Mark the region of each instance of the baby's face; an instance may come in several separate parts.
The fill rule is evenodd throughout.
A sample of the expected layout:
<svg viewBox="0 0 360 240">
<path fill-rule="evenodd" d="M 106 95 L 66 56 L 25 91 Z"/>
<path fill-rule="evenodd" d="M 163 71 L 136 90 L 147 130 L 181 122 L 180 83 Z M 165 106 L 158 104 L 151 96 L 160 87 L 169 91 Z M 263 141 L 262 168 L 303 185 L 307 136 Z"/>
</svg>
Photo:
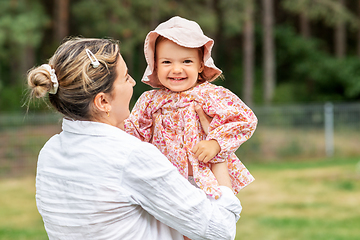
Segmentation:
<svg viewBox="0 0 360 240">
<path fill-rule="evenodd" d="M 179 92 L 187 90 L 197 85 L 198 74 L 202 72 L 203 68 L 203 64 L 200 59 L 199 52 L 197 48 L 188 48 L 180 46 L 175 43 L 171 41 L 166 39 L 158 43 L 156 47 L 156 63 L 157 75 L 160 82 L 163 86 L 175 92 Z"/>
</svg>

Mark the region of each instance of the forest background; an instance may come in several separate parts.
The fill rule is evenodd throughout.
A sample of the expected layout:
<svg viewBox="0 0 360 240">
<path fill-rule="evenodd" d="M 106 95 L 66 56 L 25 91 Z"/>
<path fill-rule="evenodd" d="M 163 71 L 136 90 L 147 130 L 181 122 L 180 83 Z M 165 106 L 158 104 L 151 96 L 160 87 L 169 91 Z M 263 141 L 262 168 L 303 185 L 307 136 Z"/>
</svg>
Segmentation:
<svg viewBox="0 0 360 240">
<path fill-rule="evenodd" d="M 120 41 L 121 51 L 128 65 L 130 74 L 139 82 L 146 66 L 143 51 L 143 42 L 147 33 L 160 23 L 176 15 L 198 22 L 206 34 L 215 40 L 213 56 L 216 64 L 224 73 L 225 79 L 214 82 L 233 90 L 246 104 L 259 106 L 263 105 L 297 103 L 352 102 L 360 100 L 360 0 L 133 0 L 0 0 L 0 112 L 21 112 L 27 110 L 20 106 L 24 103 L 24 95 L 27 71 L 32 67 L 46 62 L 64 39 L 69 36 L 112 38 Z M 137 99 L 142 92 L 150 88 L 144 84 L 136 84 L 133 99 Z M 40 106 L 36 111 L 43 111 L 48 108 Z"/>
</svg>

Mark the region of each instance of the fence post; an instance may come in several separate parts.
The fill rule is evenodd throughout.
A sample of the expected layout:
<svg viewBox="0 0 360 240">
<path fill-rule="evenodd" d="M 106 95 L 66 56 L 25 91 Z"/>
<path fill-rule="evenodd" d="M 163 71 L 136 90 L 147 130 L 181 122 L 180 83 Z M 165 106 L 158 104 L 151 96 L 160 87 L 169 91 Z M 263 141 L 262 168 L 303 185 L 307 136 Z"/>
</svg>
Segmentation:
<svg viewBox="0 0 360 240">
<path fill-rule="evenodd" d="M 334 108 L 332 103 L 329 102 L 324 105 L 324 113 L 325 141 L 325 149 L 327 157 L 332 157 L 334 153 Z"/>
</svg>

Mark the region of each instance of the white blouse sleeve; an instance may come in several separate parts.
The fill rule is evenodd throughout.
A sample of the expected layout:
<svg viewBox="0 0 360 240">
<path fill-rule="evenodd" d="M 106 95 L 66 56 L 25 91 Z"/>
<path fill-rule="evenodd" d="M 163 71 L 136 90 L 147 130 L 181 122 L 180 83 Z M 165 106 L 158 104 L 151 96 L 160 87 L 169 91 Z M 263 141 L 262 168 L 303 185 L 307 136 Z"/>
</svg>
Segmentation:
<svg viewBox="0 0 360 240">
<path fill-rule="evenodd" d="M 224 186 L 220 188 L 224 194 L 217 200 L 209 200 L 204 192 L 190 184 L 185 178 L 180 175 L 178 171 L 158 149 L 152 145 L 144 142 L 139 149 L 133 150 L 129 157 L 129 163 L 125 168 L 123 183 L 131 193 L 133 203 L 138 204 L 150 214 L 160 221 L 193 240 L 198 239 L 234 239 L 236 232 L 236 223 L 239 218 L 242 208 L 240 202 L 230 189 Z"/>
</svg>

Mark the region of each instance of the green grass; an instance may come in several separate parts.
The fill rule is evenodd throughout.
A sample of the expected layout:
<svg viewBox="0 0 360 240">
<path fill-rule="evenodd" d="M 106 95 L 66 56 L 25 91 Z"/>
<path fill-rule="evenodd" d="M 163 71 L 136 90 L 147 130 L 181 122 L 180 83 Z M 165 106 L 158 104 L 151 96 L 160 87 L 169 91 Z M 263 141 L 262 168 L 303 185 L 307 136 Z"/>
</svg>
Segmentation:
<svg viewBox="0 0 360 240">
<path fill-rule="evenodd" d="M 26 177 L 22 178 L 1 179 L 0 184 L 0 240 L 37 240 L 48 239 L 45 231 L 41 217 L 37 210 L 35 200 L 35 181 L 34 177 Z"/>
<path fill-rule="evenodd" d="M 316 240 L 351 240 L 360 239 L 360 168 L 360 157 L 350 159 L 331 159 L 308 162 L 264 163 L 246 164 L 249 169 L 255 177 L 256 181 L 241 191 L 238 196 L 243 206 L 243 211 L 237 226 L 237 239 L 260 240 L 301 240 L 305 239 Z"/>
<path fill-rule="evenodd" d="M 237 194 L 243 205 L 243 211 L 237 225 L 237 240 L 245 239 L 251 240 L 360 240 L 360 157 L 345 159 L 325 159 L 308 162 L 304 161 L 288 162 L 245 164 L 257 180 Z M 33 176 L 29 177 L 2 179 L 0 181 L 0 240 L 41 240 L 47 238 L 41 218 L 36 208 L 35 199 L 35 180 Z"/>
</svg>

